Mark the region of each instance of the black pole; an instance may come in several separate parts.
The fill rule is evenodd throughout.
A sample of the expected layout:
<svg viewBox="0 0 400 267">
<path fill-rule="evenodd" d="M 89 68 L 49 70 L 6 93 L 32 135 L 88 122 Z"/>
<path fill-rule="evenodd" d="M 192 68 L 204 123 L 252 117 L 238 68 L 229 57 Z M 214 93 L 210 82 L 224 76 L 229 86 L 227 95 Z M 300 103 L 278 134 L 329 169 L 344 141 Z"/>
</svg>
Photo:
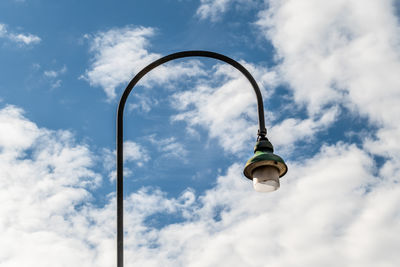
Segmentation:
<svg viewBox="0 0 400 267">
<path fill-rule="evenodd" d="M 168 55 L 157 60 L 147 66 L 138 73 L 130 82 L 121 96 L 118 107 L 117 116 L 117 176 L 117 267 L 123 267 L 123 114 L 126 101 L 133 88 L 143 76 L 153 69 L 162 64 L 176 59 L 190 57 L 204 57 L 213 58 L 228 63 L 240 71 L 249 81 L 253 87 L 257 98 L 259 124 L 258 137 L 260 139 L 264 139 L 266 135 L 266 131 L 264 117 L 264 112 L 262 96 L 259 88 L 253 76 L 238 62 L 224 55 L 208 51 L 183 51 Z"/>
</svg>

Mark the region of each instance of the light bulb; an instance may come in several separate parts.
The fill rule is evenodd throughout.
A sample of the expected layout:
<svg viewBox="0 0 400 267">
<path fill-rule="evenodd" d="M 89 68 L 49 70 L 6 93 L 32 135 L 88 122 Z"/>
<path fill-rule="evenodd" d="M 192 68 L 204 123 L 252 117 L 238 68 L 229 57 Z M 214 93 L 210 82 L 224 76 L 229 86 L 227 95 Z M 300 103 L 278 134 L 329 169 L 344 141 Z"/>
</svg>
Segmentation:
<svg viewBox="0 0 400 267">
<path fill-rule="evenodd" d="M 279 171 L 276 167 L 270 166 L 264 166 L 256 168 L 253 172 L 253 186 L 256 191 L 261 192 L 269 192 L 277 190 L 280 186 L 279 179 Z"/>
</svg>

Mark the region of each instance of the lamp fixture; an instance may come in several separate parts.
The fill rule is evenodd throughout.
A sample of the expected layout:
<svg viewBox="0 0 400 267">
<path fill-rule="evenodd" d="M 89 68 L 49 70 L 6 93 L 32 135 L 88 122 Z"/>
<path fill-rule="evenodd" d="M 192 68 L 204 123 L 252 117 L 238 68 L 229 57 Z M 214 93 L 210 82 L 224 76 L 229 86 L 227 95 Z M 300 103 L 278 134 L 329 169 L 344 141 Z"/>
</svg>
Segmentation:
<svg viewBox="0 0 400 267">
<path fill-rule="evenodd" d="M 279 156 L 273 153 L 273 146 L 265 136 L 263 139 L 259 140 L 256 144 L 254 148 L 254 156 L 248 160 L 245 166 L 244 170 L 244 174 L 248 179 L 253 180 L 253 186 L 256 191 L 261 192 L 269 192 L 277 190 L 280 186 L 279 178 L 283 176 L 287 173 L 288 168 L 283 159 Z"/>
</svg>

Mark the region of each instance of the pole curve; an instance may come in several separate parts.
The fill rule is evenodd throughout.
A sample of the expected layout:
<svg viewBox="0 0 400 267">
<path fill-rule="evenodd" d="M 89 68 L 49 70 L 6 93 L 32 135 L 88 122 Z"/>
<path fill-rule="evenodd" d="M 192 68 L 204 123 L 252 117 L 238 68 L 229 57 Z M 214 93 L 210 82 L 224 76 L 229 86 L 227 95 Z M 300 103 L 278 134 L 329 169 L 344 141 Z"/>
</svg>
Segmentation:
<svg viewBox="0 0 400 267">
<path fill-rule="evenodd" d="M 196 50 L 192 51 L 184 51 L 171 54 L 163 57 L 153 62 L 141 70 L 130 82 L 124 91 L 119 102 L 117 114 L 117 195 L 117 267 L 123 267 L 123 114 L 126 101 L 133 88 L 140 80 L 145 75 L 153 69 L 160 65 L 173 60 L 188 57 L 205 57 L 219 60 L 229 64 L 241 72 L 248 80 L 251 84 L 257 97 L 258 115 L 259 122 L 258 139 L 265 139 L 266 133 L 263 102 L 261 92 L 254 78 L 245 67 L 238 62 L 224 55 L 215 52 Z"/>
</svg>

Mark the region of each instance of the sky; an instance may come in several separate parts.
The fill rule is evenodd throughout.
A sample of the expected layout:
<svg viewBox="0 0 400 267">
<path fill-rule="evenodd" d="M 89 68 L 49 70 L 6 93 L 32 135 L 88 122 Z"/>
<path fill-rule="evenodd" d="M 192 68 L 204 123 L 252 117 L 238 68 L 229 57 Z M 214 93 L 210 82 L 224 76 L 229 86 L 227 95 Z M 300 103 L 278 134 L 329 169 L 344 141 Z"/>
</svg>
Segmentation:
<svg viewBox="0 0 400 267">
<path fill-rule="evenodd" d="M 0 267 L 28 266 L 116 266 L 115 141 L 115 119 L 119 97 L 133 76 L 151 62 L 170 53 L 186 50 L 209 50 L 229 56 L 244 65 L 255 78 L 263 94 L 268 137 L 278 155 L 285 159 L 289 171 L 281 180 L 280 190 L 266 194 L 255 192 L 243 173 L 244 164 L 252 155 L 257 136 L 257 117 L 256 98 L 251 86 L 241 73 L 225 63 L 203 58 L 188 58 L 174 61 L 156 68 L 143 78 L 129 96 L 125 112 L 125 193 L 125 266 L 168 267 L 233 267 L 330 267 L 400 267 L 400 205 L 400 33 L 400 2 L 396 0 L 343 0 L 329 1 L 307 0 L 152 0 L 120 1 L 98 0 L 1 0 L 0 9 Z"/>
</svg>

